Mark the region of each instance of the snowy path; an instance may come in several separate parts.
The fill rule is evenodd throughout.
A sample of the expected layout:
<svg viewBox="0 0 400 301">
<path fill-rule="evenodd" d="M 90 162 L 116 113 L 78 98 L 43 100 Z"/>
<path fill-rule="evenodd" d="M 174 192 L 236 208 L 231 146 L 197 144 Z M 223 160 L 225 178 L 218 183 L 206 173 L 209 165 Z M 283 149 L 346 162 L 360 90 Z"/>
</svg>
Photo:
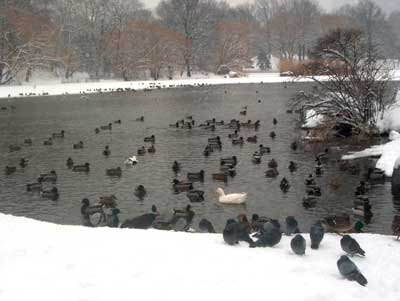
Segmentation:
<svg viewBox="0 0 400 301">
<path fill-rule="evenodd" d="M 20 300 L 64 301 L 81 300 L 183 300 L 187 301 L 222 300 L 323 300 L 398 301 L 400 294 L 400 243 L 392 237 L 376 235 L 354 235 L 366 252 L 366 258 L 353 258 L 369 282 L 366 288 L 343 279 L 337 270 L 336 261 L 343 254 L 339 242 L 340 236 L 330 234 L 324 239 L 320 250 L 306 249 L 306 256 L 301 257 L 291 254 L 288 237 L 284 237 L 279 245 L 274 248 L 249 249 L 246 245 L 232 247 L 223 243 L 222 235 L 197 234 L 121 229 L 92 229 L 76 226 L 61 226 L 8 215 L 0 214 L 0 301 Z M 309 248 L 309 236 L 306 237 Z"/>
</svg>

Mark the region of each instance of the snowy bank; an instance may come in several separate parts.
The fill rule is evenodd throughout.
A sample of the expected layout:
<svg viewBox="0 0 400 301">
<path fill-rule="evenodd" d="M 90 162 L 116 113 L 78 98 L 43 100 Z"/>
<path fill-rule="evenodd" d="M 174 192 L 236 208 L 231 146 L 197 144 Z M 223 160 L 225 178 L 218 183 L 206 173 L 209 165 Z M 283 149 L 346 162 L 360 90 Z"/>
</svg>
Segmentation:
<svg viewBox="0 0 400 301">
<path fill-rule="evenodd" d="M 385 144 L 373 146 L 362 151 L 349 154 L 342 157 L 343 160 L 349 160 L 366 157 L 380 156 L 380 157 L 376 164 L 376 168 L 380 169 L 385 171 L 386 176 L 390 177 L 392 176 L 395 163 L 400 156 L 400 134 L 393 130 L 390 134 L 389 138 L 391 141 Z"/>
<path fill-rule="evenodd" d="M 99 89 L 104 92 L 116 91 L 118 89 L 127 89 L 140 90 L 166 88 L 174 88 L 186 86 L 218 85 L 229 84 L 248 84 L 271 83 L 281 83 L 294 81 L 311 81 L 311 79 L 296 79 L 288 77 L 280 77 L 279 73 L 252 73 L 245 77 L 233 78 L 226 78 L 222 76 L 216 76 L 205 78 L 180 79 L 170 80 L 148 81 L 104 81 L 83 83 L 49 84 L 39 84 L 15 86 L 0 86 L 0 98 L 14 97 L 48 95 L 80 94 L 83 93 L 97 93 Z"/>
<path fill-rule="evenodd" d="M 308 234 L 306 255 L 299 257 L 290 252 L 290 238 L 284 237 L 277 247 L 250 249 L 245 243 L 234 247 L 225 244 L 221 235 L 180 233 L 151 230 L 146 231 L 140 230 L 101 228 L 87 228 L 76 226 L 61 226 L 8 215 L 0 214 L 0 297 L 2 301 L 19 300 L 64 301 L 83 300 L 183 300 L 187 301 L 222 300 L 283 300 L 354 301 L 399 300 L 400 292 L 399 256 L 400 244 L 394 237 L 367 234 L 354 236 L 366 252 L 366 258 L 354 257 L 354 261 L 368 280 L 368 285 L 364 287 L 341 278 L 335 263 L 343 253 L 340 246 L 340 235 L 326 235 L 319 250 L 311 250 Z"/>
</svg>

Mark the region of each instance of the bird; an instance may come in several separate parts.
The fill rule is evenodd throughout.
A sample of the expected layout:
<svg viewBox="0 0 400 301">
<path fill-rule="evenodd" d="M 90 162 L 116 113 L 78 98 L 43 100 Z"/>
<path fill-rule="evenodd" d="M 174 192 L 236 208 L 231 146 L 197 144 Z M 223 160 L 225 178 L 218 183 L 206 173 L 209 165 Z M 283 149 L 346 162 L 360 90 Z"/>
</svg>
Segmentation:
<svg viewBox="0 0 400 301">
<path fill-rule="evenodd" d="M 134 191 L 134 195 L 140 199 L 138 200 L 143 200 L 144 198 L 147 194 L 145 187 L 143 185 L 138 185 L 135 189 Z"/>
<path fill-rule="evenodd" d="M 258 247 L 272 247 L 278 244 L 280 241 L 282 237 L 282 231 L 281 231 L 279 223 L 275 221 L 271 221 L 264 223 L 264 224 L 261 230 L 261 234 L 259 235 L 259 239 L 255 242 L 255 246 Z"/>
<path fill-rule="evenodd" d="M 180 164 L 176 161 L 174 161 L 172 168 L 172 171 L 173 169 L 174 173 L 178 173 L 179 172 L 181 168 Z"/>
<path fill-rule="evenodd" d="M 311 248 L 314 249 L 318 249 L 321 242 L 324 236 L 325 232 L 325 231 L 321 223 L 322 222 L 318 222 L 311 226 L 310 230 Z"/>
<path fill-rule="evenodd" d="M 255 246 L 254 242 L 250 237 L 244 225 L 243 225 L 232 219 L 228 219 L 226 223 L 225 227 L 223 231 L 223 238 L 225 242 L 229 245 L 233 245 L 237 244 L 241 241 L 244 241 L 248 243 L 250 247 L 254 247 Z"/>
<path fill-rule="evenodd" d="M 186 195 L 190 201 L 190 202 L 195 203 L 203 202 L 204 200 L 204 191 L 196 190 L 189 190 Z"/>
<path fill-rule="evenodd" d="M 295 162 L 291 161 L 290 160 L 289 166 L 288 168 L 291 173 L 294 173 L 297 169 L 297 164 Z"/>
<path fill-rule="evenodd" d="M 199 224 L 199 228 L 201 232 L 208 233 L 216 233 L 216 232 L 211 222 L 208 220 L 204 218 L 200 220 Z"/>
<path fill-rule="evenodd" d="M 136 156 L 133 156 L 128 158 L 124 161 L 125 166 L 126 165 L 135 165 L 139 162 L 138 161 Z"/>
<path fill-rule="evenodd" d="M 286 235 L 290 236 L 292 234 L 296 234 L 300 232 L 298 227 L 298 223 L 296 219 L 292 216 L 288 216 L 286 219 Z"/>
<path fill-rule="evenodd" d="M 340 258 L 337 262 L 337 266 L 341 275 L 345 277 L 346 279 L 351 281 L 355 281 L 361 285 L 364 286 L 368 283 L 367 279 L 364 277 L 358 268 L 352 260 L 347 257 L 347 256 L 344 255 L 340 257 Z"/>
<path fill-rule="evenodd" d="M 298 234 L 291 240 L 291 241 L 290 245 L 293 252 L 298 255 L 303 255 L 305 254 L 306 246 L 306 241 L 302 235 Z"/>
<path fill-rule="evenodd" d="M 288 192 L 290 188 L 290 184 L 288 180 L 284 177 L 281 181 L 280 186 L 281 190 L 285 193 Z"/>
<path fill-rule="evenodd" d="M 394 216 L 392 224 L 392 228 L 393 234 L 397 236 L 397 240 L 399 240 L 400 236 L 400 215 L 395 215 L 397 216 Z"/>
<path fill-rule="evenodd" d="M 248 194 L 243 192 L 241 193 L 234 193 L 226 195 L 223 189 L 221 188 L 217 188 L 216 192 L 218 195 L 218 199 L 220 203 L 227 204 L 242 204 L 246 201 L 247 195 Z"/>
<path fill-rule="evenodd" d="M 358 254 L 362 256 L 365 256 L 365 252 L 360 246 L 356 240 L 354 239 L 349 235 L 344 235 L 340 241 L 341 246 L 343 250 L 344 251 L 348 254 L 353 257 L 354 255 Z"/>
</svg>

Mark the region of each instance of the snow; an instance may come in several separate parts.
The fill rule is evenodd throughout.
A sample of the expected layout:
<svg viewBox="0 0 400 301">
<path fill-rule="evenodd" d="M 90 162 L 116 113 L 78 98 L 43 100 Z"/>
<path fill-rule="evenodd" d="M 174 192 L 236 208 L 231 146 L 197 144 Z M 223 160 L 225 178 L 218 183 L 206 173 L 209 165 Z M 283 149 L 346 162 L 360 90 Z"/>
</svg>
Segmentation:
<svg viewBox="0 0 400 301">
<path fill-rule="evenodd" d="M 380 169 L 385 171 L 386 176 L 390 177 L 392 176 L 394 167 L 396 162 L 400 156 L 400 134 L 393 130 L 390 134 L 389 139 L 393 140 L 385 144 L 381 145 L 376 145 L 359 152 L 351 153 L 350 155 L 346 155 L 341 158 L 344 160 L 350 160 L 358 158 L 368 157 L 375 156 L 380 156 L 380 157 L 376 164 L 376 168 Z"/>
<path fill-rule="evenodd" d="M 251 73 L 244 77 L 234 78 L 212 75 L 197 75 L 192 78 L 177 79 L 171 80 L 147 81 L 121 81 L 105 80 L 97 82 L 44 84 L 36 84 L 13 86 L 0 86 L 0 98 L 13 97 L 28 96 L 33 93 L 37 96 L 46 93 L 49 95 L 55 95 L 91 93 L 97 93 L 98 88 L 103 91 L 113 89 L 114 91 L 119 88 L 126 89 L 142 90 L 147 89 L 170 88 L 189 86 L 212 85 L 232 84 L 275 83 L 280 83 L 296 81 L 313 81 L 305 78 L 300 80 L 288 77 L 280 77 L 279 73 Z"/>
<path fill-rule="evenodd" d="M 273 248 L 261 248 L 251 249 L 245 244 L 230 247 L 224 243 L 221 234 L 199 234 L 168 232 L 162 231 L 101 228 L 86 228 L 78 226 L 62 226 L 9 215 L 0 214 L 0 300 L 5 301 L 17 300 L 66 301 L 82 300 L 90 301 L 139 299 L 137 300 L 253 300 L 264 299 L 268 300 L 369 301 L 383 300 L 388 301 L 398 301 L 400 295 L 399 252 L 400 244 L 394 237 L 366 234 L 354 236 L 366 252 L 366 258 L 356 257 L 352 259 L 368 280 L 367 286 L 363 287 L 354 282 L 347 281 L 339 273 L 335 262 L 344 254 L 340 247 L 340 236 L 331 234 L 325 236 L 319 251 L 310 249 L 309 236 L 305 236 L 307 243 L 306 256 L 297 256 L 290 251 L 290 237 L 283 237 L 281 243 Z"/>
<path fill-rule="evenodd" d="M 391 108 L 386 111 L 383 115 L 382 119 L 379 120 L 377 125 L 380 132 L 383 133 L 391 131 L 391 130 L 400 131 L 400 96 L 399 94 L 397 103 Z"/>
<path fill-rule="evenodd" d="M 316 111 L 311 109 L 306 111 L 305 121 L 303 125 L 302 124 L 302 128 L 308 129 L 315 128 L 322 124 L 323 120 L 324 117 L 322 115 L 318 114 L 316 114 Z"/>
</svg>

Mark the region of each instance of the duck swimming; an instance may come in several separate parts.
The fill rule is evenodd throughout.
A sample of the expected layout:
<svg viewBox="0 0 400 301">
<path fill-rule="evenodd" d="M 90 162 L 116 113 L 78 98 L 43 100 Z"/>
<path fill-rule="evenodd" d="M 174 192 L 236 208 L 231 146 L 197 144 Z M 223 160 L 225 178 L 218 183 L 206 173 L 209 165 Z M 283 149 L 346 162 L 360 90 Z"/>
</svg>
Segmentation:
<svg viewBox="0 0 400 301">
<path fill-rule="evenodd" d="M 274 178 L 278 176 L 279 174 L 278 170 L 275 168 L 271 168 L 269 169 L 265 172 L 265 176 L 268 178 Z"/>
<path fill-rule="evenodd" d="M 172 171 L 173 169 L 174 173 L 178 173 L 181 169 L 181 168 L 180 164 L 176 161 L 174 161 L 172 168 Z"/>
<path fill-rule="evenodd" d="M 153 135 L 149 136 L 151 137 L 146 137 L 144 138 L 144 142 L 148 142 L 155 143 L 155 136 Z"/>
<path fill-rule="evenodd" d="M 49 172 L 51 173 L 46 174 L 42 174 L 38 177 L 38 181 L 39 183 L 44 182 L 56 182 L 57 180 L 57 175 L 55 171 L 53 170 Z"/>
<path fill-rule="evenodd" d="M 193 173 L 187 173 L 187 179 L 194 182 L 194 181 L 198 181 L 203 182 L 204 180 L 204 170 L 199 171 L 201 172 Z"/>
<path fill-rule="evenodd" d="M 194 203 L 203 202 L 204 200 L 204 191 L 196 190 L 189 190 L 186 195 L 190 201 L 190 202 Z"/>
<path fill-rule="evenodd" d="M 268 163 L 268 167 L 271 168 L 276 169 L 278 166 L 278 164 L 276 160 L 272 158 Z"/>
<path fill-rule="evenodd" d="M 289 166 L 288 168 L 291 173 L 295 173 L 293 172 L 297 171 L 297 164 L 292 161 L 290 161 Z"/>
<path fill-rule="evenodd" d="M 252 157 L 252 162 L 255 164 L 260 164 L 261 162 L 261 155 L 257 152 L 255 152 Z"/>
<path fill-rule="evenodd" d="M 290 187 L 289 181 L 284 177 L 281 181 L 280 186 L 281 190 L 285 193 L 289 191 Z"/>
<path fill-rule="evenodd" d="M 227 204 L 242 204 L 246 201 L 247 195 L 248 194 L 243 192 L 241 193 L 234 193 L 226 195 L 223 189 L 221 188 L 217 188 L 216 192 L 218 195 L 218 200 L 220 203 Z"/>
<path fill-rule="evenodd" d="M 193 183 L 191 182 L 186 182 L 180 181 L 176 179 L 174 179 L 173 182 L 173 189 L 175 193 L 179 193 L 185 191 L 193 190 Z"/>
<path fill-rule="evenodd" d="M 125 166 L 126 165 L 136 165 L 138 162 L 137 158 L 135 157 L 137 156 L 133 156 L 128 158 L 124 161 Z"/>
<path fill-rule="evenodd" d="M 71 157 L 68 158 L 66 163 L 67 167 L 71 169 L 74 165 L 74 163 Z"/>
<path fill-rule="evenodd" d="M 135 188 L 134 195 L 140 199 L 138 200 L 143 200 L 147 194 L 147 192 L 144 186 L 143 185 L 139 185 Z"/>
<path fill-rule="evenodd" d="M 76 165 L 72 167 L 72 171 L 77 172 L 89 172 L 90 170 L 90 164 L 86 162 L 85 164 L 81 165 Z"/>
<path fill-rule="evenodd" d="M 83 145 L 84 146 L 82 141 L 78 142 L 80 143 L 74 144 L 73 145 L 73 149 L 83 149 Z"/>
<path fill-rule="evenodd" d="M 107 157 L 110 156 L 111 152 L 108 145 L 106 145 L 104 150 L 103 151 L 103 155 Z"/>
<path fill-rule="evenodd" d="M 147 151 L 148 153 L 153 154 L 156 152 L 156 148 L 155 148 L 154 144 L 150 146 Z"/>
<path fill-rule="evenodd" d="M 214 173 L 212 174 L 212 178 L 213 180 L 227 182 L 228 180 L 228 173 L 226 172 L 222 172 L 224 173 Z"/>
<path fill-rule="evenodd" d="M 55 200 L 59 198 L 58 188 L 54 187 L 50 190 L 41 191 L 41 196 L 45 198 L 52 199 L 50 200 Z"/>
<path fill-rule="evenodd" d="M 263 155 L 267 153 L 269 154 L 271 151 L 270 147 L 266 147 L 261 144 L 259 147 L 259 151 L 261 155 Z"/>
<path fill-rule="evenodd" d="M 27 184 L 27 191 L 30 192 L 39 191 L 37 192 L 42 191 L 42 183 L 34 183 L 30 184 Z"/>
<path fill-rule="evenodd" d="M 122 175 L 122 171 L 121 167 L 117 167 L 117 168 L 106 169 L 106 175 L 112 177 L 121 177 Z"/>
<path fill-rule="evenodd" d="M 137 150 L 137 155 L 142 156 L 140 155 L 145 155 L 146 153 L 146 148 L 143 146 Z"/>
</svg>

